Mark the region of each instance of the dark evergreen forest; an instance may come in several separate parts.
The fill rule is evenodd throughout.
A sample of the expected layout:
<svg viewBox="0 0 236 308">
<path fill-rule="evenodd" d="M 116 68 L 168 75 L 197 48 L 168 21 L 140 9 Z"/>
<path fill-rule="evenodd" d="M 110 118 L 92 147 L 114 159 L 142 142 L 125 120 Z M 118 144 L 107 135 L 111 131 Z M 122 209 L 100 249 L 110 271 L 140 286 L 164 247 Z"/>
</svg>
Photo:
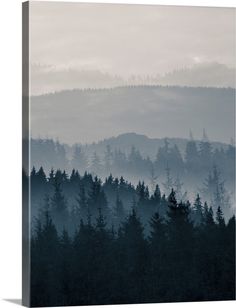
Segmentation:
<svg viewBox="0 0 236 308">
<path fill-rule="evenodd" d="M 160 189 L 157 183 L 152 193 L 144 182 L 140 182 L 135 186 L 122 177 L 114 178 L 111 174 L 103 181 L 87 172 L 82 175 L 74 169 L 69 176 L 65 171 L 52 170 L 47 177 L 42 167 L 37 170 L 33 168 L 29 178 L 23 172 L 23 181 L 31 183 L 31 198 L 42 201 L 32 217 L 31 260 L 31 306 L 84 305 L 103 304 L 140 303 L 184 301 L 225 300 L 235 299 L 235 216 L 225 220 L 224 213 L 225 192 L 221 189 L 214 191 L 213 203 L 209 206 L 197 193 L 193 202 L 179 198 L 173 186 L 168 195 Z M 218 174 L 217 167 L 212 172 Z"/>
<path fill-rule="evenodd" d="M 124 177 L 135 185 L 143 181 L 148 185 L 150 193 L 154 193 L 157 182 L 165 195 L 169 195 L 172 188 L 175 190 L 177 200 L 181 201 L 193 200 L 198 192 L 209 206 L 216 207 L 220 206 L 228 220 L 233 213 L 235 194 L 235 146 L 233 144 L 219 144 L 210 142 L 205 132 L 201 141 L 195 141 L 192 136 L 187 140 L 178 140 L 172 141 L 168 139 L 159 140 L 160 142 L 158 150 L 156 149 L 157 144 L 147 137 L 133 134 L 126 134 L 113 139 L 111 138 L 97 144 L 89 145 L 75 145 L 71 147 L 52 140 L 34 139 L 31 142 L 31 148 L 33 160 L 32 163 L 38 170 L 42 165 L 45 172 L 55 172 L 51 169 L 62 169 L 69 173 L 73 172 L 73 169 L 80 171 L 80 174 L 87 172 L 94 176 L 96 175 L 106 182 L 110 174 L 116 175 L 119 179 Z M 64 191 L 69 203 L 74 203 L 74 189 L 67 194 L 67 179 L 61 182 L 64 187 Z M 44 201 L 40 199 L 37 193 L 33 199 L 33 213 L 37 212 L 38 205 Z M 113 195 L 108 194 L 109 204 L 114 205 L 115 201 Z M 135 142 L 139 149 L 131 145 Z M 144 153 L 152 155 L 145 157 Z M 38 178 L 40 182 L 40 171 Z M 123 200 L 126 204 L 128 200 Z M 218 193 L 217 201 L 215 200 Z M 178 142 L 179 146 L 174 142 Z"/>
</svg>

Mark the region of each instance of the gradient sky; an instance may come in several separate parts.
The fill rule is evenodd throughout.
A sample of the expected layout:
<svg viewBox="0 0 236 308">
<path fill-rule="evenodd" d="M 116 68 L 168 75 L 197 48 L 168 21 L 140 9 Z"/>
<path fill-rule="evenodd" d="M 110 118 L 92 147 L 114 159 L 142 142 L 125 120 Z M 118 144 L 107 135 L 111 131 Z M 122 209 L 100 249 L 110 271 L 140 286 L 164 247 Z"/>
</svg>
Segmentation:
<svg viewBox="0 0 236 308">
<path fill-rule="evenodd" d="M 50 2 L 30 2 L 31 48 L 31 63 L 52 66 L 58 69 L 97 69 L 112 74 L 116 74 L 126 77 L 133 74 L 148 75 L 163 74 L 167 72 L 200 63 L 214 62 L 226 64 L 231 67 L 235 65 L 235 9 L 225 8 L 211 8 L 138 5 L 60 3 Z"/>
<path fill-rule="evenodd" d="M 31 76 L 31 94 L 51 92 L 73 88 L 75 82 L 86 80 L 86 71 L 101 72 L 128 78 L 132 75 L 141 76 L 163 74 L 175 70 L 196 65 L 206 65 L 210 63 L 223 64 L 233 68 L 235 64 L 235 9 L 138 5 L 93 4 L 42 2 L 30 2 L 30 62 L 36 70 Z M 60 141 L 72 142 L 90 142 L 126 132 L 136 132 L 153 137 L 187 137 L 190 128 L 197 133 L 199 138 L 204 126 L 213 140 L 228 141 L 234 134 L 234 91 L 227 99 L 223 97 L 216 109 L 217 98 L 212 93 L 201 110 L 202 102 L 201 93 L 191 105 L 189 101 L 195 99 L 195 93 L 184 106 L 182 101 L 168 92 L 153 95 L 153 101 L 150 93 L 140 94 L 142 100 L 138 103 L 139 96 L 125 96 L 122 101 L 122 94 L 109 98 L 109 94 L 100 95 L 90 94 L 86 97 L 75 97 L 70 103 L 62 93 L 53 104 L 53 97 L 43 97 L 32 100 L 31 117 L 31 133 L 36 137 L 58 137 Z M 209 86 L 209 80 L 214 78 L 214 69 L 207 74 L 198 75 L 199 81 L 207 79 L 203 86 Z M 101 74 L 93 75 L 94 82 L 101 81 Z M 105 76 L 101 88 L 110 81 Z M 61 74 L 49 73 L 50 70 L 58 70 Z M 223 68 L 221 78 L 226 79 L 226 74 Z M 230 79 L 234 79 L 235 75 L 231 72 Z M 174 118 L 170 122 L 169 115 Z M 166 126 L 168 120 L 168 131 Z M 88 75 L 88 85 L 90 80 Z"/>
</svg>

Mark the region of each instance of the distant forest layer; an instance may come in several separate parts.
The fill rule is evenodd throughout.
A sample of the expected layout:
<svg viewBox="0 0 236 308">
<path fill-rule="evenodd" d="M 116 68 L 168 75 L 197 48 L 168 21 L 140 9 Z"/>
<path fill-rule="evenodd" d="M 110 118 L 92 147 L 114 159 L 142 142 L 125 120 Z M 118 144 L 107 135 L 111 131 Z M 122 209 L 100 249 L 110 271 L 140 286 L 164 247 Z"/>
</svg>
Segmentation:
<svg viewBox="0 0 236 308">
<path fill-rule="evenodd" d="M 215 191 L 213 207 L 204 202 L 198 194 L 192 204 L 188 201 L 177 201 L 176 193 L 172 188 L 169 195 L 163 194 L 157 184 L 152 194 L 142 181 L 135 187 L 122 177 L 120 179 L 109 176 L 104 182 L 88 173 L 81 175 L 75 170 L 69 175 L 59 170 L 51 171 L 48 177 L 41 168 L 32 170 L 30 178 L 24 173 L 23 178 L 25 189 L 30 179 L 31 185 L 31 197 L 43 201 L 32 225 L 31 250 L 31 306 L 42 306 L 138 303 L 213 300 L 235 300 L 235 216 L 225 220 L 223 211 L 225 194 L 221 189 Z M 69 205 L 66 195 L 74 195 L 74 202 Z"/>
<path fill-rule="evenodd" d="M 30 100 L 31 122 L 31 133 L 34 138 L 50 136 L 70 144 L 78 142 L 89 143 L 105 138 L 129 132 L 135 132 L 144 134 L 148 136 L 176 136 L 185 137 L 190 127 L 199 137 L 201 130 L 205 127 L 212 139 L 227 142 L 234 136 L 235 110 L 235 89 L 229 88 L 198 88 L 170 86 L 163 87 L 159 86 L 132 86 L 128 87 L 119 87 L 111 89 L 93 89 L 64 91 L 38 96 L 33 96 Z"/>
<path fill-rule="evenodd" d="M 85 171 L 98 176 L 104 180 L 111 174 L 119 178 L 124 177 L 135 185 L 140 181 L 144 181 L 148 187 L 150 192 L 153 193 L 157 182 L 162 190 L 167 196 L 170 193 L 172 188 L 175 190 L 178 201 L 185 201 L 189 199 L 193 200 L 198 192 L 212 206 L 214 202 L 216 193 L 218 190 L 223 197 L 221 204 L 227 217 L 232 215 L 234 204 L 235 168 L 235 146 L 232 144 L 225 144 L 210 142 L 206 136 L 200 141 L 182 139 L 163 139 L 157 140 L 134 134 L 127 134 L 108 139 L 95 144 L 87 145 L 75 145 L 71 147 L 59 143 L 49 139 L 31 139 L 31 154 L 32 160 L 31 164 L 37 168 L 43 167 L 45 172 L 48 173 L 52 170 L 60 168 L 61 172 L 65 171 L 71 173 L 73 169 L 78 170 L 80 175 L 83 175 Z M 74 202 L 74 193 L 65 193 L 70 202 Z M 42 196 L 33 199 L 38 204 L 34 204 L 35 209 L 42 200 Z M 152 159 L 148 156 L 144 156 L 144 151 L 149 151 L 151 155 Z M 114 198 L 108 198 L 110 204 L 114 204 Z"/>
</svg>

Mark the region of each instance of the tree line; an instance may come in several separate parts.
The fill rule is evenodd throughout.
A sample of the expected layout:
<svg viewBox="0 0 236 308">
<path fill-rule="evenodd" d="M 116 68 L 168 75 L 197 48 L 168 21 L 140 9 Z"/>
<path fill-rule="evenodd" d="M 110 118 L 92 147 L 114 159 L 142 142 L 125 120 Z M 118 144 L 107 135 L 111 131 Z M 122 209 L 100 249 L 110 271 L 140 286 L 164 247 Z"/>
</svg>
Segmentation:
<svg viewBox="0 0 236 308">
<path fill-rule="evenodd" d="M 116 227 L 127 215 L 131 208 L 135 208 L 142 221 L 145 225 L 153 214 L 158 211 L 162 217 L 166 216 L 168 206 L 167 197 L 174 189 L 177 201 L 189 204 L 193 217 L 195 212 L 194 205 L 198 199 L 201 204 L 202 211 L 204 206 L 212 208 L 215 213 L 219 206 L 229 219 L 229 214 L 233 212 L 226 189 L 220 178 L 218 170 L 214 168 L 213 173 L 206 178 L 202 192 L 203 196 L 211 196 L 211 203 L 203 202 L 197 192 L 191 204 L 184 189 L 183 185 L 180 181 L 174 183 L 169 176 L 163 186 L 163 191 L 157 183 L 153 190 L 143 181 L 139 181 L 136 186 L 125 180 L 124 177 L 114 177 L 110 174 L 103 182 L 98 177 L 86 172 L 82 176 L 74 168 L 69 176 L 65 171 L 52 169 L 47 177 L 42 166 L 37 171 L 34 167 L 30 174 L 31 190 L 31 199 L 32 205 L 31 209 L 32 217 L 38 216 L 39 211 L 47 205 L 51 207 L 57 225 L 63 227 L 62 222 L 70 222 L 70 228 L 73 233 L 77 223 L 81 219 L 86 220 L 89 213 L 94 220 L 100 208 L 108 223 Z M 28 180 L 24 173 L 24 181 Z"/>
<path fill-rule="evenodd" d="M 174 190 L 165 199 L 165 215 L 161 214 L 160 205 L 156 207 L 154 212 L 146 222 L 142 222 L 142 213 L 139 208 L 140 204 L 136 202 L 122 219 L 118 222 L 116 227 L 107 221 L 107 213 L 103 203 L 105 195 L 101 193 L 101 186 L 96 186 L 99 180 L 94 179 L 94 184 L 88 197 L 84 199 L 85 191 L 81 191 L 79 199 L 81 217 L 77 219 L 74 233 L 68 232 L 70 222 L 65 223 L 65 200 L 60 185 L 54 181 L 53 187 L 54 191 L 51 197 L 46 196 L 44 204 L 37 219 L 32 232 L 31 245 L 31 306 L 38 306 L 113 304 L 163 302 L 182 301 L 225 300 L 235 300 L 235 220 L 234 216 L 226 222 L 222 211 L 219 206 L 214 216 L 212 208 L 202 204 L 199 194 L 191 207 L 189 202 L 178 202 Z M 147 199 L 147 190 L 141 185 L 139 189 L 141 198 Z M 119 197 L 116 197 L 117 203 L 117 216 L 122 207 Z M 157 191 L 149 200 L 162 198 Z M 84 200 L 89 208 L 83 209 Z M 84 209 L 86 213 L 86 218 L 81 214 Z M 96 213 L 92 213 L 92 207 L 96 208 Z"/>
<path fill-rule="evenodd" d="M 59 143 L 49 139 L 32 139 L 31 146 L 34 159 L 33 164 L 39 168 L 42 164 L 48 172 L 52 167 L 56 169 L 60 168 L 68 171 L 73 169 L 80 170 L 80 173 L 87 171 L 103 177 L 107 176 L 111 173 L 118 175 L 149 178 L 153 171 L 156 176 L 160 177 L 166 174 L 166 167 L 170 169 L 173 176 L 180 175 L 189 180 L 196 181 L 200 176 L 201 180 L 215 164 L 225 177 L 230 183 L 234 182 L 235 150 L 233 143 L 224 148 L 214 148 L 208 138 L 205 132 L 201 142 L 196 142 L 191 135 L 183 154 L 177 145 L 170 146 L 167 137 L 164 142 L 164 145 L 159 148 L 154 159 L 149 157 L 143 157 L 139 150 L 133 146 L 129 153 L 124 153 L 118 148 L 113 148 L 107 143 L 103 153 L 98 154 L 96 151 L 89 155 L 86 151 L 86 146 L 75 145 L 72 148 L 71 158 L 69 159 L 67 153 L 69 150 L 68 146 Z M 41 160 L 45 155 L 47 159 Z"/>
</svg>

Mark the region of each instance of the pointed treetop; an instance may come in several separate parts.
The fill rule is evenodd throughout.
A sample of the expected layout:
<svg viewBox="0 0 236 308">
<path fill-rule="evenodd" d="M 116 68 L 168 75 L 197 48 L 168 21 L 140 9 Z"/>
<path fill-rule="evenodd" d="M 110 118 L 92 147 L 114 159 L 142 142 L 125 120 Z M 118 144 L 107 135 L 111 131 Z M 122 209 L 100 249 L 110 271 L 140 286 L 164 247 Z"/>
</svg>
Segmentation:
<svg viewBox="0 0 236 308">
<path fill-rule="evenodd" d="M 176 206 L 177 206 L 177 201 L 175 195 L 175 190 L 174 192 L 173 187 L 171 191 L 171 192 L 168 198 L 168 201 L 171 205 Z"/>
<path fill-rule="evenodd" d="M 31 176 L 34 176 L 36 174 L 36 170 L 34 166 L 33 167 L 31 171 Z"/>
<path fill-rule="evenodd" d="M 216 220 L 219 226 L 225 226 L 225 220 L 223 214 L 223 213 L 220 206 L 217 208 L 216 216 Z"/>
</svg>

